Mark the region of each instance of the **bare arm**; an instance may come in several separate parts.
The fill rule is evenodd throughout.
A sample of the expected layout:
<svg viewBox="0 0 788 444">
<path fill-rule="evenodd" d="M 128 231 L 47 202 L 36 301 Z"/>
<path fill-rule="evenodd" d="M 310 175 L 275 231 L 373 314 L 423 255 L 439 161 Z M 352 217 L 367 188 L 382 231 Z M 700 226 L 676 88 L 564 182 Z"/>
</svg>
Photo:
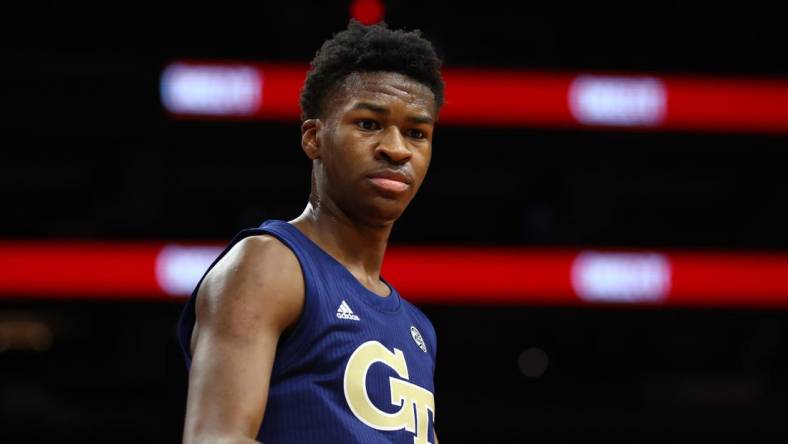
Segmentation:
<svg viewBox="0 0 788 444">
<path fill-rule="evenodd" d="M 191 346 L 193 359 L 190 374 L 186 416 L 183 440 L 184 444 L 214 443 L 231 444 L 254 443 L 264 415 L 277 342 L 283 331 L 297 320 L 303 307 L 304 295 L 303 280 L 298 262 L 293 253 L 279 241 L 269 236 L 252 236 L 237 243 L 208 274 L 200 287 L 196 304 L 196 319 Z"/>
</svg>

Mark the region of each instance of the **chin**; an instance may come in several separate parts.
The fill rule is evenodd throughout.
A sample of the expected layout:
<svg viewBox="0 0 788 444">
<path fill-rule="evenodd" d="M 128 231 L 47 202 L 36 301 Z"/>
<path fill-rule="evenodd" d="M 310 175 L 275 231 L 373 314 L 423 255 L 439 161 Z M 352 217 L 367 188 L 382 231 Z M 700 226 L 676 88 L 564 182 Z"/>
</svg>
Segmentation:
<svg viewBox="0 0 788 444">
<path fill-rule="evenodd" d="M 375 226 L 382 226 L 389 225 L 398 219 L 405 211 L 407 204 L 397 200 L 387 199 L 383 200 L 379 199 L 375 199 L 375 201 L 361 209 L 360 214 L 364 215 L 360 218 L 364 220 L 369 224 Z"/>
</svg>

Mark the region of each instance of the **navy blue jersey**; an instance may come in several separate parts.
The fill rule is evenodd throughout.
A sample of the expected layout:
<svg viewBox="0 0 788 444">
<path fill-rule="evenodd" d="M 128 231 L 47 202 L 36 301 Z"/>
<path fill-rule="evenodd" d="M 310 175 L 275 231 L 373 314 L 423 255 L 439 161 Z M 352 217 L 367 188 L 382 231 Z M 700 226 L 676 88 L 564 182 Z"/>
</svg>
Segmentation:
<svg viewBox="0 0 788 444">
<path fill-rule="evenodd" d="M 430 322 L 420 310 L 400 297 L 395 288 L 381 278 L 392 289 L 389 297 L 382 297 L 368 290 L 342 265 L 292 225 L 281 220 L 268 220 L 258 228 L 240 231 L 211 266 L 215 265 L 234 244 L 249 235 L 271 234 L 293 251 L 299 262 L 304 277 L 305 299 L 303 310 L 297 323 L 279 342 L 273 368 L 266 410 L 257 439 L 266 444 L 295 443 L 434 443 L 434 388 L 433 381 L 436 347 L 436 335 Z M 184 309 L 178 328 L 179 340 L 186 356 L 187 366 L 191 365 L 190 344 L 195 318 L 194 306 L 199 283 Z"/>
</svg>

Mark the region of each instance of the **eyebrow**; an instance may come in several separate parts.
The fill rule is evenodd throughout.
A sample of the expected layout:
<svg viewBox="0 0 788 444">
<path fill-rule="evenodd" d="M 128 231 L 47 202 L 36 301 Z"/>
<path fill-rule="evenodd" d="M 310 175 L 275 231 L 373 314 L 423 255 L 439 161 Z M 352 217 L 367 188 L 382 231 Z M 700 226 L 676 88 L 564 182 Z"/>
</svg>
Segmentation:
<svg viewBox="0 0 788 444">
<path fill-rule="evenodd" d="M 376 113 L 385 115 L 389 114 L 389 110 L 387 108 L 367 102 L 358 102 L 350 110 L 356 110 L 363 109 L 371 111 Z"/>
<path fill-rule="evenodd" d="M 414 123 L 419 124 L 432 124 L 434 123 L 434 119 L 430 117 L 426 116 L 416 115 L 411 115 L 413 116 L 408 116 L 408 120 Z"/>
<path fill-rule="evenodd" d="M 389 109 L 382 106 L 376 105 L 372 103 L 366 102 L 357 102 L 350 110 L 368 110 L 375 113 L 385 115 L 391 114 L 390 113 Z M 428 116 L 422 115 L 410 115 L 406 118 L 410 121 L 417 124 L 430 124 L 434 123 L 434 119 Z"/>
</svg>

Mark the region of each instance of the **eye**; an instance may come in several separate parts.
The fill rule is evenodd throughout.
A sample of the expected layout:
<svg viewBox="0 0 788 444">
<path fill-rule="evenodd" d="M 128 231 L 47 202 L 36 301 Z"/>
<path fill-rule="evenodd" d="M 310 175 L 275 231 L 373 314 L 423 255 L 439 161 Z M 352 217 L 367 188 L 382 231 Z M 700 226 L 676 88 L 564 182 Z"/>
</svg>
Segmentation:
<svg viewBox="0 0 788 444">
<path fill-rule="evenodd" d="M 419 139 L 425 139 L 426 135 L 424 131 L 417 129 L 412 129 L 408 130 L 407 135 L 412 138 Z"/>
<path fill-rule="evenodd" d="M 368 131 L 372 131 L 376 130 L 380 128 L 379 124 L 375 120 L 367 119 L 363 119 L 356 122 L 357 126 L 364 130 Z"/>
</svg>

